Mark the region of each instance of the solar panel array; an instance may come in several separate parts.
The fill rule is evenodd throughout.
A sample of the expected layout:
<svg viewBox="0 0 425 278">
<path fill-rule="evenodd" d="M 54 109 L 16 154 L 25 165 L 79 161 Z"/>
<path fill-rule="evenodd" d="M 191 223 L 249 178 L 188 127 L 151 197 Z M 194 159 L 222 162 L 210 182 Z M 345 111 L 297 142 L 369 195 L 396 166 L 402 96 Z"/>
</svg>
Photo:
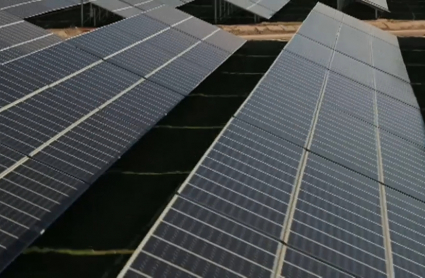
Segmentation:
<svg viewBox="0 0 425 278">
<path fill-rule="evenodd" d="M 0 11 L 0 64 L 10 61 L 51 45 L 61 42 L 60 38 L 51 33 L 32 24 L 26 22 L 6 12 Z"/>
<path fill-rule="evenodd" d="M 385 0 L 357 0 L 360 2 L 367 5 L 371 6 L 371 7 L 381 11 L 388 12 L 390 12 L 388 6 L 387 1 Z"/>
<path fill-rule="evenodd" d="M 244 43 L 244 41 L 220 29 L 172 8 L 165 6 L 144 13 L 55 45 L 0 66 L 0 271 L 27 246 L 95 180 L 116 160 L 158 121 Z"/>
<path fill-rule="evenodd" d="M 119 278 L 155 277 L 425 277 L 424 221 L 425 203 L 425 174 L 424 125 L 402 62 L 396 38 L 378 29 L 323 5 L 318 4 L 239 110 L 226 126 L 159 218 L 120 274 Z M 385 57 L 388 61 L 379 61 L 377 57 Z"/>
<path fill-rule="evenodd" d="M 277 12 L 281 9 L 287 4 L 289 3 L 289 0 L 258 0 L 260 1 L 252 0 L 227 0 L 225 1 L 249 12 L 264 18 L 269 19 Z"/>
<path fill-rule="evenodd" d="M 33 1 L 23 0 L 5 0 L 0 3 L 0 11 L 4 11 L 21 19 L 27 18 L 59 10 L 76 6 L 81 4 L 81 0 L 37 0 Z M 179 7 L 194 0 L 84 0 L 83 3 L 92 3 L 98 6 L 123 17 L 128 18 L 140 14 L 144 11 L 150 10 L 154 8 L 159 7 L 165 4 L 171 7 Z"/>
<path fill-rule="evenodd" d="M 80 0 L 37 0 L 33 1 L 23 0 L 5 0 L 0 2 L 0 10 L 5 11 L 10 14 L 14 15 L 22 19 L 54 11 L 71 7 L 80 4 Z"/>
<path fill-rule="evenodd" d="M 194 0 L 119 0 L 136 7 L 141 8 L 145 10 L 150 9 L 155 6 L 159 6 L 160 5 L 165 4 L 171 7 L 178 7 L 193 1 Z"/>
</svg>

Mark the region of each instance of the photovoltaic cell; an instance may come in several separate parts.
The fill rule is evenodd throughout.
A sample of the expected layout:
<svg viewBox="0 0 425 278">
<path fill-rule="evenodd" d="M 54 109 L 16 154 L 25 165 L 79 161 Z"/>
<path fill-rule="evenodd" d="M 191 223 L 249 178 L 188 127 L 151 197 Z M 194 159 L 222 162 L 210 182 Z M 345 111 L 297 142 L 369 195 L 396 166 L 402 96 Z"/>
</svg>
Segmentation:
<svg viewBox="0 0 425 278">
<path fill-rule="evenodd" d="M 263 80 L 237 114 L 236 118 L 240 119 L 299 145 L 304 146 L 307 136 L 309 132 L 314 111 L 321 91 L 326 69 L 307 60 L 301 59 L 294 55 L 288 52 L 283 52 L 279 57 L 274 65 L 266 75 Z"/>
<path fill-rule="evenodd" d="M 144 81 L 118 100 L 80 124 L 34 157 L 36 159 L 86 181 L 91 181 L 113 161 L 118 158 L 121 153 L 128 148 L 181 100 L 181 96 L 151 82 Z"/>
<path fill-rule="evenodd" d="M 187 95 L 195 88 L 209 75 L 210 71 L 186 60 L 181 58 L 172 61 L 149 77 L 149 81 L 150 80 L 170 89 L 182 95 Z"/>
<path fill-rule="evenodd" d="M 46 84 L 50 84 L 75 72 L 99 60 L 98 58 L 78 50 L 78 49 L 67 43 L 60 43 L 44 50 L 14 61 L 4 66 L 5 69 L 9 71 L 18 71 L 24 73 L 45 83 Z"/>
<path fill-rule="evenodd" d="M 230 53 L 232 53 L 237 49 L 242 46 L 245 42 L 245 40 L 239 37 L 236 37 L 229 33 L 220 29 L 216 32 L 205 40 L 205 42 L 209 43 L 222 49 Z"/>
<path fill-rule="evenodd" d="M 241 1 L 243 0 L 229 0 L 225 2 L 227 2 L 243 9 L 250 12 L 267 19 L 269 19 L 277 12 L 285 6 L 289 1 L 287 0 L 278 1 L 262 0 L 258 1 L 248 0 Z"/>
<path fill-rule="evenodd" d="M 128 34 L 124 33 L 120 30 L 113 28 L 104 27 L 71 39 L 66 42 L 73 45 L 85 51 L 102 58 L 106 57 L 119 51 L 137 42 L 138 39 Z"/>
<path fill-rule="evenodd" d="M 50 33 L 38 27 L 26 22 L 21 22 L 15 24 L 0 28 L 0 49 L 5 49 L 3 48 L 11 47 L 17 44 L 20 44 L 29 40 L 35 39 L 39 37 L 48 35 Z"/>
<path fill-rule="evenodd" d="M 425 173 L 423 166 L 425 162 L 425 150 L 422 148 L 410 143 L 403 139 L 381 130 L 380 134 L 381 142 L 382 161 L 384 174 L 384 183 L 404 193 L 419 199 L 425 202 L 425 192 L 424 194 L 425 183 L 424 179 Z"/>
<path fill-rule="evenodd" d="M 281 278 L 285 277 L 298 277 L 309 278 L 326 277 L 345 278 L 354 277 L 335 268 L 329 265 L 319 261 L 307 255 L 295 250 L 291 248 L 288 248 L 285 255 L 285 259 L 282 270 L 281 274 Z"/>
<path fill-rule="evenodd" d="M 424 227 L 425 221 L 423 217 L 425 210 L 425 204 L 389 188 L 386 188 L 386 196 L 390 231 L 394 264 L 394 272 L 397 277 L 421 277 L 425 275 L 425 248 L 423 244 L 425 237 Z"/>
<path fill-rule="evenodd" d="M 12 6 L 21 4 L 25 2 L 28 2 L 28 0 L 5 0 L 0 3 L 0 8 L 4 8 Z"/>
<path fill-rule="evenodd" d="M 148 40 L 147 43 L 156 48 L 158 48 L 168 52 L 174 55 L 174 56 L 179 54 L 190 47 L 195 44 L 198 40 L 181 32 L 174 29 L 169 29 L 165 31 Z"/>
<path fill-rule="evenodd" d="M 55 44 L 60 43 L 62 40 L 58 37 L 52 34 L 53 35 L 48 35 L 39 37 L 22 43 L 0 51 L 0 63 L 5 63 L 23 56 L 30 54 L 34 52 Z"/>
<path fill-rule="evenodd" d="M 42 232 L 59 214 L 62 210 L 66 207 L 87 188 L 87 185 L 66 175 L 44 165 L 31 160 L 25 162 L 0 180 L 0 220 L 1 225 L 0 234 L 0 269 L 2 269 Z M 1 169 L 5 169 L 23 156 L 0 145 L 1 155 Z"/>
<path fill-rule="evenodd" d="M 314 41 L 300 35 L 295 35 L 285 49 L 285 51 L 289 51 L 300 56 L 327 68 L 329 66 L 332 54 L 332 50 L 331 49 L 320 44 Z"/>
<path fill-rule="evenodd" d="M 56 10 L 67 8 L 75 5 L 75 3 L 71 1 L 63 0 L 44 0 L 40 1 L 34 1 L 36 2 L 24 1 L 28 3 L 22 3 L 22 5 L 18 5 L 5 9 L 5 11 L 16 16 L 20 18 L 27 18 L 38 15 Z"/>
<path fill-rule="evenodd" d="M 333 48 L 336 42 L 337 37 L 337 33 L 340 27 L 341 23 L 329 17 L 319 13 L 312 11 L 308 16 L 298 31 L 298 34 L 302 35 L 318 42 L 328 47 Z"/>
<path fill-rule="evenodd" d="M 371 44 L 370 42 L 372 38 L 371 36 L 367 34 L 349 26 L 343 24 L 340 31 L 335 49 L 340 52 L 357 60 L 368 64 L 372 64 Z"/>
<path fill-rule="evenodd" d="M 327 81 L 323 101 L 323 105 L 331 105 L 336 109 L 362 120 L 370 124 L 374 124 L 374 90 L 361 84 L 337 74 L 330 72 Z"/>
<path fill-rule="evenodd" d="M 302 149 L 288 142 L 273 136 L 261 130 L 235 119 L 219 139 L 187 184 L 181 191 L 181 195 L 210 208 L 275 238 L 280 238 L 283 223 L 299 162 Z"/>
<path fill-rule="evenodd" d="M 127 7 L 129 8 L 118 9 L 120 10 L 114 10 L 113 12 L 118 15 L 123 16 L 121 17 L 127 18 L 135 16 L 141 14 L 143 11 L 140 9 L 132 7 Z"/>
<path fill-rule="evenodd" d="M 372 40 L 373 58 L 374 58 L 373 65 L 380 70 L 398 78 L 406 82 L 410 82 L 410 80 L 399 48 L 389 44 L 381 40 L 375 38 Z M 393 57 L 390 59 L 385 57 Z"/>
<path fill-rule="evenodd" d="M 158 8 L 150 11 L 149 12 L 145 14 L 150 17 L 168 25 L 172 25 L 190 17 L 189 15 L 182 12 L 171 7 L 166 6 L 162 6 Z"/>
<path fill-rule="evenodd" d="M 379 122 L 379 126 L 391 133 L 401 137 L 422 147 L 425 147 L 425 125 L 420 110 L 378 92 L 377 97 L 377 102 Z"/>
<path fill-rule="evenodd" d="M 92 2 L 96 5 L 105 9 L 109 11 L 113 11 L 116 10 L 130 7 L 130 5 L 129 5 L 123 1 L 111 0 L 97 0 L 94 2 Z"/>
<path fill-rule="evenodd" d="M 246 9 L 248 11 L 264 18 L 269 19 L 275 14 L 275 12 L 268 9 L 258 4 L 257 4 L 250 2 L 249 1 L 250 6 Z"/>
<path fill-rule="evenodd" d="M 119 32 L 122 34 L 126 34 L 139 40 L 145 39 L 167 28 L 167 25 L 142 14 L 137 16 L 125 19 L 107 27 L 114 33 Z M 143 25 L 143 28 L 138 27 Z"/>
<path fill-rule="evenodd" d="M 367 65 L 361 62 L 351 58 L 341 53 L 335 52 L 331 67 L 330 69 L 334 72 L 338 73 L 353 80 L 374 89 L 374 81 L 373 79 L 374 69 Z"/>
<path fill-rule="evenodd" d="M 378 182 L 372 180 L 310 153 L 300 190 L 288 244 L 343 269 L 360 277 L 386 277 L 385 260 L 381 222 Z"/>
<path fill-rule="evenodd" d="M 202 67 L 207 69 L 213 71 L 224 61 L 231 55 L 228 52 L 212 46 L 206 43 L 202 42 L 181 56 L 184 59 L 197 64 Z"/>
<path fill-rule="evenodd" d="M 142 3 L 135 5 L 136 8 L 146 11 L 148 11 L 156 9 L 162 6 L 164 6 L 164 4 L 158 1 L 152 0 L 150 1 L 146 1 Z"/>
<path fill-rule="evenodd" d="M 185 4 L 185 2 L 178 0 L 158 0 L 161 2 L 171 7 L 177 7 L 181 6 Z"/>
<path fill-rule="evenodd" d="M 173 269 L 171 273 L 175 274 L 184 273 L 183 277 L 190 277 L 195 275 L 205 277 L 239 277 L 243 276 L 250 277 L 270 277 L 276 257 L 276 253 L 281 246 L 278 242 L 264 236 L 257 232 L 184 198 L 177 198 L 174 202 L 155 229 L 151 238 L 144 245 L 137 257 L 132 263 L 129 273 L 136 273 L 153 277 L 160 277 L 166 273 L 167 269 Z M 164 263 L 159 267 L 159 261 Z M 174 253 L 179 255 L 169 256 Z M 170 234 L 175 235 L 170 238 Z"/>
<path fill-rule="evenodd" d="M 0 11 L 0 27 L 3 28 L 5 28 L 2 26 L 6 25 L 20 21 L 21 21 L 21 19 L 6 12 Z"/>
<path fill-rule="evenodd" d="M 401 101 L 412 106 L 419 108 L 419 106 L 411 85 L 404 81 L 383 72 L 375 70 L 375 76 L 376 90 L 377 90 L 393 98 Z"/>
<path fill-rule="evenodd" d="M 112 57 L 108 61 L 126 69 L 141 76 L 145 76 L 161 66 L 172 59 L 175 55 L 164 50 L 160 48 L 150 44 L 148 42 L 144 42 L 133 47 L 119 54 Z"/>
<path fill-rule="evenodd" d="M 194 37 L 198 39 L 201 39 L 205 37 L 213 32 L 218 29 L 216 26 L 208 24 L 205 22 L 201 20 L 194 17 L 191 18 L 173 27 L 174 28 L 178 30 Z"/>
<path fill-rule="evenodd" d="M 316 126 L 312 143 L 310 150 L 342 165 L 376 180 L 378 179 L 378 167 L 376 143 L 376 132 L 374 126 L 357 119 L 336 111 L 332 108 L 322 105 Z"/>
</svg>

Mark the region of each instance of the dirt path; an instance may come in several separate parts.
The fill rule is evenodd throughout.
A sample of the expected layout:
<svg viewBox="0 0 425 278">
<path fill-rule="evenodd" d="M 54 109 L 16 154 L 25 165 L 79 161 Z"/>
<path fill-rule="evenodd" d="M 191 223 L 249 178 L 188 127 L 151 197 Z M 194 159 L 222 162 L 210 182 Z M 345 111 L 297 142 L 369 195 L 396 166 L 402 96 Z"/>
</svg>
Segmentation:
<svg viewBox="0 0 425 278">
<path fill-rule="evenodd" d="M 273 40 L 288 41 L 297 30 L 301 24 L 301 22 L 285 22 L 269 23 L 265 22 L 260 24 L 252 25 L 222 25 L 220 27 L 229 32 L 249 40 Z M 425 37 L 425 21 L 398 21 L 381 19 L 383 20 L 367 21 L 368 23 L 402 37 Z M 93 30 L 93 28 L 69 28 L 65 29 L 51 29 L 50 31 L 65 39 Z"/>
<path fill-rule="evenodd" d="M 288 41 L 297 30 L 301 24 L 300 22 L 278 22 L 276 23 L 264 23 L 253 25 L 224 25 L 220 27 L 229 32 L 249 40 L 277 40 Z M 405 21 L 383 20 L 378 20 L 374 21 L 367 21 L 368 23 L 402 37 L 412 36 L 417 37 L 425 37 L 425 21 Z"/>
</svg>

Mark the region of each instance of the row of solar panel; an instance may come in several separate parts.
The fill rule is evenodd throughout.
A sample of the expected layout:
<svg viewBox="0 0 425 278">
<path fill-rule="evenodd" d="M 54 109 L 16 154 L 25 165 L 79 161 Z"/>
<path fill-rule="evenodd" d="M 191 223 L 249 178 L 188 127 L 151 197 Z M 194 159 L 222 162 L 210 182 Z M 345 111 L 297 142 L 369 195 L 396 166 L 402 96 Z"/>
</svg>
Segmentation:
<svg viewBox="0 0 425 278">
<path fill-rule="evenodd" d="M 333 49 L 329 59 L 321 54 L 322 46 L 307 38 L 302 44 L 311 44 L 308 48 L 324 60 L 309 61 L 308 52 L 296 55 L 289 51 L 299 45 L 295 37 L 283 51 L 242 108 L 229 123 L 141 244 L 119 277 L 163 277 L 167 273 L 188 277 L 271 277 L 277 273 L 284 277 L 387 277 L 387 264 L 381 202 L 382 191 L 386 194 L 395 277 L 421 277 L 425 275 L 424 260 L 425 248 L 420 244 L 425 236 L 421 215 L 425 209 L 425 204 L 406 195 L 418 197 L 423 188 L 423 171 L 419 168 L 425 161 L 425 152 L 419 147 L 382 129 L 378 132 L 374 119 L 389 117 L 380 107 L 384 104 L 398 105 L 400 114 L 414 108 L 362 84 L 345 71 L 341 72 L 331 66 L 339 54 Z M 378 169 L 377 133 L 380 137 L 385 181 L 390 187 L 383 189 L 379 182 Z M 313 28 L 317 22 L 307 19 L 301 29 Z M 354 59 L 344 55 L 340 55 L 349 65 Z M 327 16 L 318 14 L 321 20 L 326 21 Z M 322 29 L 323 37 L 328 33 Z"/>
<path fill-rule="evenodd" d="M 284 6 L 288 4 L 290 0 L 278 0 L 280 1 L 272 0 L 257 0 L 259 1 L 251 0 L 227 0 L 225 1 L 240 8 L 247 11 L 264 18 L 269 19 L 277 12 L 283 8 Z M 380 11 L 389 12 L 388 5 L 386 0 L 358 0 L 358 2 L 368 5 Z M 342 0 L 338 2 L 338 6 L 340 2 L 342 3 L 341 8 L 352 2 L 351 0 Z"/>
<path fill-rule="evenodd" d="M 257 1 L 253 0 L 227 0 L 225 1 L 240 8 L 262 17 L 268 19 L 269 19 L 277 12 L 281 9 L 287 4 L 289 3 L 289 0 L 282 0 L 278 1 L 268 0 L 261 0 Z"/>
<path fill-rule="evenodd" d="M 12 0 L 7 0 L 0 3 L 0 10 L 5 11 L 10 14 L 22 19 L 31 17 L 43 14 L 76 6 L 82 3 L 80 0 L 38 0 L 34 1 Z M 181 6 L 192 1 L 193 0 L 84 0 L 83 3 L 92 3 L 100 7 L 126 18 L 140 14 L 142 12 L 165 4 L 172 7 L 176 7 Z"/>
<path fill-rule="evenodd" d="M 26 22 L 15 16 L 11 15 L 6 12 L 0 11 L 0 64 L 10 61 L 54 44 L 61 42 L 61 39 L 51 33 L 32 24 Z"/>
<path fill-rule="evenodd" d="M 0 184 L 0 270 L 4 267 L 45 228 L 101 174 L 149 129 L 237 49 L 242 45 L 244 41 L 179 11 L 163 6 L 153 11 L 128 19 L 45 49 L 6 64 L 0 67 L 0 144 Z M 101 34 L 108 37 L 123 28 L 120 39 L 109 39 L 98 45 L 95 38 Z M 122 41 L 131 42 L 123 46 Z M 121 43 L 118 48 L 114 43 Z M 102 56 L 107 51 L 108 57 Z M 80 43 L 86 41 L 87 45 Z"/>
<path fill-rule="evenodd" d="M 69 2 L 55 1 L 55 5 L 50 5 L 49 2 L 44 3 L 45 0 L 26 3 L 21 3 L 22 5 L 12 6 L 18 9 L 19 13 L 14 12 L 12 8 L 5 8 L 5 12 L 0 10 L 0 64 L 6 63 L 39 50 L 58 43 L 62 41 L 59 37 L 47 31 L 25 21 L 20 18 L 25 18 L 36 15 L 41 8 L 44 12 L 48 12 L 52 9 L 60 9 L 66 7 L 62 5 L 69 5 Z M 92 0 L 96 5 L 126 18 L 132 17 L 157 8 L 164 6 L 165 3 L 154 0 L 143 1 L 141 0 L 127 0 L 128 3 L 116 0 Z M 167 1 L 167 6 L 179 6 L 185 3 L 178 0 L 176 1 Z M 32 8 L 32 5 L 38 5 L 39 9 Z M 79 1 L 73 0 L 75 6 Z M 8 13 L 9 12 L 16 14 L 16 16 Z"/>
</svg>

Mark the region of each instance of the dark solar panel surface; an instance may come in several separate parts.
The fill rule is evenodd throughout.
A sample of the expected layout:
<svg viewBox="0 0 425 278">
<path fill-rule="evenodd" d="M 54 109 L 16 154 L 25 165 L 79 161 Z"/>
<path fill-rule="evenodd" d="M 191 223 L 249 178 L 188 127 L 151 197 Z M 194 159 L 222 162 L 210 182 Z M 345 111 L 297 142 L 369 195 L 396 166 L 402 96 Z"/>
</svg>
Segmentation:
<svg viewBox="0 0 425 278">
<path fill-rule="evenodd" d="M 8 13 L 16 16 L 23 19 L 53 11 L 58 10 L 77 5 L 76 3 L 70 0 L 43 0 L 39 1 L 15 1 L 19 3 L 10 3 L 6 6 L 2 8 Z"/>
<path fill-rule="evenodd" d="M 242 45 L 244 41 L 231 35 L 222 35 L 214 40 L 215 45 L 203 41 L 216 33 L 218 29 L 194 19 L 181 30 L 173 28 L 168 24 L 178 25 L 191 18 L 188 14 L 169 8 L 165 8 L 166 17 L 159 12 L 138 15 L 78 37 L 31 53 L 37 47 L 48 46 L 53 40 L 41 41 L 53 36 L 45 35 L 45 31 L 28 23 L 15 23 L 1 29 L 0 47 L 8 48 L 0 52 L 0 58 L 7 62 L 0 67 L 0 264 L 1 271 L 27 246 L 96 179 L 114 162 L 217 67 Z M 251 256 L 239 271 L 251 271 L 265 277 L 271 270 L 258 263 L 251 264 Z M 116 5 L 115 1 L 102 1 L 104 5 Z M 18 32 L 17 26 L 26 26 L 25 32 Z M 119 11 L 132 11 L 134 7 L 130 6 Z M 232 252 L 225 251 L 230 257 L 234 257 Z M 223 270 L 230 273 L 234 270 Z"/>
<path fill-rule="evenodd" d="M 423 121 L 415 99 L 395 39 L 374 28 L 319 3 L 273 64 L 246 101 L 224 129 L 180 189 L 169 206 L 136 251 L 119 277 L 162 277 L 163 269 L 186 277 L 208 277 L 214 275 L 233 277 L 340 277 L 422 277 L 424 273 L 424 260 L 422 244 L 424 235 L 421 215 L 425 211 L 423 189 L 425 154 Z M 199 210 L 207 210 L 259 233 L 255 238 L 265 237 L 284 244 L 272 252 L 281 259 L 270 268 L 270 262 L 258 262 L 266 272 L 240 272 L 238 259 L 231 264 L 224 253 L 221 261 L 215 261 L 215 254 L 201 253 L 209 247 L 205 236 L 200 238 L 185 236 L 189 228 L 179 231 L 169 228 L 167 220 L 176 202 L 183 199 L 199 207 L 189 209 L 193 215 Z M 216 241 L 214 248 L 225 249 L 231 246 L 241 246 L 236 238 L 227 243 Z M 215 43 L 215 34 L 204 41 L 226 50 L 227 43 Z M 204 273 L 198 267 L 205 258 L 215 267 L 203 264 Z M 210 228 L 219 228 L 222 222 L 215 222 Z M 249 259 L 250 254 L 244 253 L 240 259 Z M 192 221 L 198 221 L 202 216 L 195 216 Z M 388 61 L 379 61 L 383 54 Z"/>
<path fill-rule="evenodd" d="M 277 12 L 281 9 L 287 4 L 289 3 L 289 0 L 281 0 L 277 1 L 265 0 L 256 1 L 252 0 L 227 0 L 227 2 L 247 11 L 264 18 L 269 19 Z"/>
<path fill-rule="evenodd" d="M 282 232 L 282 226 L 297 170 L 302 149 L 294 145 L 240 121 L 235 120 L 226 130 L 204 160 L 195 174 L 188 182 L 186 187 L 182 190 L 181 195 L 198 202 L 222 213 L 275 238 L 279 238 Z"/>
</svg>

